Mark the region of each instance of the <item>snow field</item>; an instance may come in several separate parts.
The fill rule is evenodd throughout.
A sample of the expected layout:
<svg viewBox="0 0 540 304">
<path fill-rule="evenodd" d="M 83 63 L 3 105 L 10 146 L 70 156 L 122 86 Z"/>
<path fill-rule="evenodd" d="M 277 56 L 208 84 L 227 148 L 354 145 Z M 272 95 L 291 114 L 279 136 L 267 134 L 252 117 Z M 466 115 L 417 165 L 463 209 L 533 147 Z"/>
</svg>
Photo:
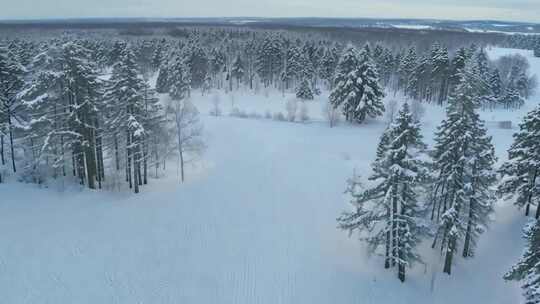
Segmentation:
<svg viewBox="0 0 540 304">
<path fill-rule="evenodd" d="M 502 276 L 521 254 L 523 243 L 520 237 L 526 219 L 510 203 L 498 202 L 491 229 L 481 238 L 476 258 L 466 261 L 459 258 L 451 278 L 443 274 L 438 252 L 425 247 L 427 265 L 418 265 L 409 272 L 407 282 L 402 285 L 391 271 L 384 271 L 381 257 L 369 256 L 359 241 L 336 228 L 336 217 L 349 207 L 344 193 L 346 180 L 355 172 L 367 178 L 379 137 L 387 123 L 381 118 L 360 126 L 342 124 L 330 129 L 321 112 L 326 94 L 308 103 L 310 121 L 306 123 L 278 122 L 274 120 L 230 117 L 229 113 L 235 107 L 247 113 L 286 112 L 285 104 L 293 96 L 279 93 L 241 94 L 220 96 L 221 117 L 208 115 L 213 106 L 212 95 L 202 97 L 198 91 L 191 98 L 200 110 L 205 127 L 208 150 L 199 164 L 187 172 L 187 183 L 179 185 L 174 162 L 170 164 L 168 177 L 151 181 L 141 194 L 96 192 L 70 187 L 61 191 L 16 183 L 0 184 L 0 303 L 232 303 L 236 304 L 281 303 L 418 303 L 423 304 L 466 303 L 517 304 L 521 298 L 518 284 L 504 282 Z M 431 145 L 434 130 L 444 115 L 444 109 L 427 105 L 422 127 L 426 142 Z M 505 130 L 489 125 L 499 159 L 506 159 L 506 150 L 511 143 L 513 130 Z M 526 110 L 512 112 L 510 120 L 507 112 L 483 112 L 482 117 L 489 121 L 512 120 L 515 127 Z M 531 63 L 531 69 L 540 75 L 540 61 L 525 52 Z M 518 51 L 492 48 L 489 57 Z"/>
</svg>

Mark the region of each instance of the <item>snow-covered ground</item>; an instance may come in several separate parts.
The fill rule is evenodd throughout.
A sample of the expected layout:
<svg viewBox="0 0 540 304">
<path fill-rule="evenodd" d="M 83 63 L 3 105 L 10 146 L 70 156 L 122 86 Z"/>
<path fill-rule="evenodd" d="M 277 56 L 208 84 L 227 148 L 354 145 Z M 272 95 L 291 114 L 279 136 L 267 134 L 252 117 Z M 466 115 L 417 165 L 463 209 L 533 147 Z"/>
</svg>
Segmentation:
<svg viewBox="0 0 540 304">
<path fill-rule="evenodd" d="M 442 274 L 438 254 L 432 251 L 427 265 L 418 265 L 411 271 L 405 284 L 400 283 L 391 272 L 383 270 L 380 257 L 369 257 L 360 243 L 336 228 L 335 218 L 348 207 L 344 181 L 355 171 L 366 177 L 375 154 L 375 146 L 385 125 L 384 118 L 361 126 L 340 125 L 330 129 L 321 114 L 325 95 L 309 104 L 309 123 L 292 123 L 265 119 L 228 117 L 228 113 L 235 107 L 247 113 L 285 112 L 286 97 L 274 92 L 265 97 L 262 92 L 258 95 L 222 95 L 220 106 L 225 115 L 216 118 L 207 114 L 213 106 L 213 96 L 193 96 L 194 103 L 200 108 L 205 127 L 208 150 L 198 166 L 189 170 L 187 183 L 180 185 L 173 168 L 167 178 L 151 181 L 141 194 L 82 191 L 72 188 L 62 191 L 15 183 L 0 185 L 0 303 L 240 303 L 367 303 L 417 303 L 421 304 L 468 303 L 520 303 L 519 284 L 503 282 L 502 275 L 520 255 L 523 247 L 520 233 L 526 219 L 511 204 L 498 202 L 492 227 L 481 239 L 476 258 L 468 261 L 459 260 L 451 277 Z M 498 157 L 504 160 L 506 150 L 511 143 L 513 130 L 500 129 L 494 124 L 489 131 L 494 137 Z M 427 107 L 424 119 L 424 132 L 429 143 L 435 128 L 444 114 L 440 107 Z M 525 110 L 511 113 L 485 112 L 482 116 L 488 120 L 513 119 L 516 123 Z M 540 60 L 525 52 L 531 61 L 531 66 L 540 75 Z M 517 50 L 491 49 L 490 56 L 494 57 Z"/>
</svg>

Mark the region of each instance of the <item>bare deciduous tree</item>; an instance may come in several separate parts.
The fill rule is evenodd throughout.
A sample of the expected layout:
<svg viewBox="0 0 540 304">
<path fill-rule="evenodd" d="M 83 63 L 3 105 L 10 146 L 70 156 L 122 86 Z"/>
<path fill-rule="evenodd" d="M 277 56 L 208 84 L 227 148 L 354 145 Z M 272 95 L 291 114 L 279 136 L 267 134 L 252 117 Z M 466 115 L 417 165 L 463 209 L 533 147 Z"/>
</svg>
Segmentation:
<svg viewBox="0 0 540 304">
<path fill-rule="evenodd" d="M 206 146 L 202 138 L 203 130 L 203 126 L 199 118 L 199 113 L 196 107 L 187 99 L 173 101 L 169 108 L 173 111 L 175 129 L 177 142 L 177 147 L 181 177 L 181 181 L 184 182 L 185 178 L 185 165 L 197 159 L 205 150 Z"/>
</svg>

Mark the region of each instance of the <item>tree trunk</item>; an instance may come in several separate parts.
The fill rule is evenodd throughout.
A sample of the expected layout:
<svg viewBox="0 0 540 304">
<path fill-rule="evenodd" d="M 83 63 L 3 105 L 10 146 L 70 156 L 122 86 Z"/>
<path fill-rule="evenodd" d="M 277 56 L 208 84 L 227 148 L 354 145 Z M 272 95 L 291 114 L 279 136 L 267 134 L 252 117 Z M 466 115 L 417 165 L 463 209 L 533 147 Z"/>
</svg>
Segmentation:
<svg viewBox="0 0 540 304">
<path fill-rule="evenodd" d="M 473 219 L 473 211 L 472 207 L 474 203 L 473 201 L 470 202 L 471 206 L 469 208 L 469 217 L 467 227 L 464 244 L 463 251 L 463 257 L 466 258 L 471 256 L 470 249 L 472 234 L 472 230 L 473 222 L 472 217 Z"/>
<path fill-rule="evenodd" d="M 4 147 L 4 135 L 2 134 L 0 134 L 0 154 L 1 164 L 4 165 L 5 165 Z"/>
<path fill-rule="evenodd" d="M 385 253 L 385 259 L 384 268 L 386 269 L 390 268 L 390 256 L 391 238 L 391 234 L 389 230 L 386 233 Z M 390 213 L 388 210 L 387 216 L 390 217 Z"/>
<path fill-rule="evenodd" d="M 12 168 L 14 173 L 16 173 L 15 156 L 14 152 L 13 135 L 12 125 L 11 116 L 9 109 L 7 114 L 8 118 L 8 128 L 9 132 L 10 148 L 11 152 Z"/>
<path fill-rule="evenodd" d="M 392 221 L 392 228 L 391 226 L 392 231 L 391 236 L 392 234 L 392 256 L 391 265 L 395 267 L 396 261 L 396 257 L 398 256 L 397 247 L 397 241 L 398 237 L 396 231 L 397 233 L 397 226 L 396 217 L 398 210 L 398 206 L 397 199 L 395 193 L 397 193 L 397 186 L 393 185 L 392 187 L 394 188 L 392 200 L 392 213 L 391 217 Z"/>
<path fill-rule="evenodd" d="M 126 177 L 127 181 L 129 184 L 129 188 L 131 189 L 133 188 L 132 175 L 132 155 L 131 140 L 130 136 L 129 131 L 126 131 L 126 136 L 127 134 L 126 141 L 127 146 L 126 150 L 127 154 L 126 161 L 127 159 L 126 173 Z"/>
<path fill-rule="evenodd" d="M 119 153 L 118 139 L 116 134 L 114 134 L 114 140 L 115 158 L 116 170 L 118 171 L 120 170 L 120 166 Z"/>
<path fill-rule="evenodd" d="M 139 193 L 139 184 L 140 174 L 140 170 L 138 170 L 139 166 L 138 153 L 137 148 L 132 149 L 134 150 L 132 157 L 133 159 L 133 173 L 134 183 L 133 181 L 134 187 L 134 193 Z"/>
<path fill-rule="evenodd" d="M 180 159 L 181 175 L 181 180 L 183 184 L 184 181 L 184 162 L 183 153 L 180 149 Z"/>
<path fill-rule="evenodd" d="M 145 142 L 144 146 L 143 165 L 143 183 L 144 185 L 148 184 L 147 176 L 148 174 L 148 161 L 147 163 L 148 155 L 148 145 L 146 139 Z"/>
<path fill-rule="evenodd" d="M 449 275 L 451 274 L 451 270 L 453 259 L 453 255 L 455 250 L 456 242 L 455 236 L 451 236 L 447 250 L 445 258 L 444 269 L 443 267 L 443 272 L 448 274 Z"/>
</svg>

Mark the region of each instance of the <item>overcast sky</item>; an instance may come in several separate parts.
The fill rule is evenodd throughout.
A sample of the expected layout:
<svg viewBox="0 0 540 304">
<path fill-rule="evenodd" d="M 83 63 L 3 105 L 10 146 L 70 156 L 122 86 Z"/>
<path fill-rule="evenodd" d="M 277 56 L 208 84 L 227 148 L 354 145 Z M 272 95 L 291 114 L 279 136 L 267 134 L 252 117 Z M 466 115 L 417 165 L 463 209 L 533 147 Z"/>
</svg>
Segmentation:
<svg viewBox="0 0 540 304">
<path fill-rule="evenodd" d="M 490 19 L 540 22 L 540 0 L 0 0 L 0 19 L 59 18 L 88 17 L 214 17 L 225 16 L 229 17 L 244 16 L 269 17 L 304 17 L 308 16 L 325 17 L 370 17 L 393 18 L 426 18 L 449 19 Z"/>
</svg>

